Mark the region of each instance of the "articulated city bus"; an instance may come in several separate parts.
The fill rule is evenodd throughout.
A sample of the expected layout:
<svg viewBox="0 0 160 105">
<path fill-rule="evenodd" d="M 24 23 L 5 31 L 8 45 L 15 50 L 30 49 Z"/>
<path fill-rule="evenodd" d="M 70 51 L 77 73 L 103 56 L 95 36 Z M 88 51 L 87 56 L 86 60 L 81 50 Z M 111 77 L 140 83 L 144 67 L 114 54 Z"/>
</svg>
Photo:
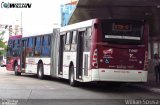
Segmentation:
<svg viewBox="0 0 160 105">
<path fill-rule="evenodd" d="M 20 61 L 17 61 L 18 66 L 21 68 L 17 70 L 18 74 L 23 73 L 30 73 L 37 74 L 39 79 L 43 79 L 44 75 L 48 75 L 54 77 L 68 79 L 71 86 L 76 86 L 77 82 L 90 82 L 94 81 L 123 82 L 147 82 L 148 64 L 148 39 L 149 29 L 147 24 L 143 21 L 136 20 L 114 19 L 93 19 L 85 21 L 66 26 L 59 29 L 53 29 L 53 34 L 35 35 L 37 36 L 26 37 L 22 38 L 21 51 Z M 11 63 L 13 68 L 15 68 L 15 64 Z"/>
</svg>

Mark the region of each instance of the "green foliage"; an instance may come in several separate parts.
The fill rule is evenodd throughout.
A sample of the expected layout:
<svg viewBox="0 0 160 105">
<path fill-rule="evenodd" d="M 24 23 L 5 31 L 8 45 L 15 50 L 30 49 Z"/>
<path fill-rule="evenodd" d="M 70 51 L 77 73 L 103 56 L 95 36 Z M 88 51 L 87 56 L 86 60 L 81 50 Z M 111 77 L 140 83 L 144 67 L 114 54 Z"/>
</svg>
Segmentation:
<svg viewBox="0 0 160 105">
<path fill-rule="evenodd" d="M 6 53 L 6 50 L 0 50 L 0 56 Z"/>
<path fill-rule="evenodd" d="M 4 50 L 0 50 L 0 55 L 4 54 L 6 51 L 7 47 L 3 41 L 3 39 L 0 39 L 0 48 L 4 48 Z"/>
<path fill-rule="evenodd" d="M 3 32 L 0 32 L 0 35 L 4 35 L 5 33 L 5 31 L 1 31 Z"/>
</svg>

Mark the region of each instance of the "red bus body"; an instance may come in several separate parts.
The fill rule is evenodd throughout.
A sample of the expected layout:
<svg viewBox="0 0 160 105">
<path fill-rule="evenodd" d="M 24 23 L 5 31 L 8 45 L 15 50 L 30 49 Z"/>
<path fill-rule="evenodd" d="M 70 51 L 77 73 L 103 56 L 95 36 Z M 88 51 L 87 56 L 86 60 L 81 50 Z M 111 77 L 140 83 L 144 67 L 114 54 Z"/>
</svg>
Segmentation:
<svg viewBox="0 0 160 105">
<path fill-rule="evenodd" d="M 130 82 L 145 82 L 147 81 L 148 59 L 148 30 L 149 30 L 148 26 L 145 22 L 141 21 L 129 20 L 126 21 L 122 20 L 102 20 L 96 19 L 94 23 L 94 26 L 92 35 L 92 39 L 91 54 L 91 68 L 95 75 L 95 81 L 109 81 Z M 132 37 L 132 32 L 136 34 L 142 34 L 136 37 L 133 35 Z M 106 34 L 106 38 L 102 36 Z M 101 25 L 105 24 L 104 27 Z M 113 25 L 117 25 L 118 26 L 113 26 Z M 109 25 L 106 24 L 111 24 Z M 137 28 L 142 28 L 140 29 Z M 138 31 L 136 32 L 133 31 Z M 118 34 L 116 35 L 113 34 Z"/>
<path fill-rule="evenodd" d="M 14 66 L 17 62 L 18 66 L 18 70 L 20 71 L 20 60 L 21 46 L 21 41 L 22 35 L 15 35 L 17 36 L 13 36 L 9 37 L 8 43 L 7 54 L 7 63 L 6 61 L 7 65 L 6 63 L 6 69 L 9 71 L 13 71 L 14 70 Z"/>
</svg>

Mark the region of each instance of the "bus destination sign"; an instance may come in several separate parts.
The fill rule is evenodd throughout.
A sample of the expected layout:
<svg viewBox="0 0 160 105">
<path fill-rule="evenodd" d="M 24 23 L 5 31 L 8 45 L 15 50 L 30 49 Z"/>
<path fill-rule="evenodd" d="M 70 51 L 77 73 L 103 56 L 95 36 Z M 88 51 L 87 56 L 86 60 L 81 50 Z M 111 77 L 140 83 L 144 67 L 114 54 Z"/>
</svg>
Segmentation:
<svg viewBox="0 0 160 105">
<path fill-rule="evenodd" d="M 124 24 L 118 23 L 113 23 L 112 26 L 112 30 L 115 31 L 131 31 L 131 29 L 132 29 L 130 24 L 126 24 L 122 23 Z"/>
</svg>

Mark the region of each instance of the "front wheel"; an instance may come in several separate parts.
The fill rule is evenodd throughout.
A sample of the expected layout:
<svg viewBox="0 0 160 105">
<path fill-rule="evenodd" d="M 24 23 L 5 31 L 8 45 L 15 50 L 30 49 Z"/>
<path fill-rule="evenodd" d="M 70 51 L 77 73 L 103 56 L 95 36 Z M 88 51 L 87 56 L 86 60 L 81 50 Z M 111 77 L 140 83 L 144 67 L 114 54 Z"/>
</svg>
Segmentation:
<svg viewBox="0 0 160 105">
<path fill-rule="evenodd" d="M 78 84 L 76 80 L 75 81 L 74 72 L 74 67 L 73 66 L 71 67 L 70 68 L 69 81 L 70 85 L 74 87 L 76 87 Z"/>
<path fill-rule="evenodd" d="M 20 74 L 22 73 L 18 71 L 18 64 L 16 63 L 14 67 L 14 71 L 16 76 L 22 75 Z"/>
<path fill-rule="evenodd" d="M 43 66 L 44 65 L 40 64 L 39 63 L 38 68 L 37 74 L 39 79 L 44 79 Z"/>
</svg>

